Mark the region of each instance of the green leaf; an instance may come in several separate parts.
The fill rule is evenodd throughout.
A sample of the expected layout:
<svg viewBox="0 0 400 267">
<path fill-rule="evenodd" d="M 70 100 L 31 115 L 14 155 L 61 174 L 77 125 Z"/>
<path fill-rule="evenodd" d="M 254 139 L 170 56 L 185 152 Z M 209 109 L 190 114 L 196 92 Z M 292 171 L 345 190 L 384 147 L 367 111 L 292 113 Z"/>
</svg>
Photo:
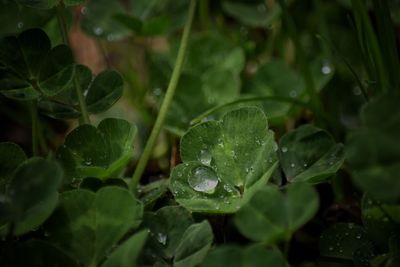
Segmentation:
<svg viewBox="0 0 400 267">
<path fill-rule="evenodd" d="M 273 8 L 269 8 L 264 1 L 260 0 L 252 1 L 247 1 L 223 0 L 222 5 L 223 11 L 237 19 L 242 23 L 249 26 L 254 27 L 267 27 L 280 18 L 281 10 L 279 5 L 274 5 Z"/>
<path fill-rule="evenodd" d="M 133 154 L 133 142 L 137 131 L 136 127 L 121 119 L 113 119 L 109 118 L 102 121 L 97 128 L 90 125 L 84 125 L 80 126 L 67 135 L 64 145 L 58 149 L 57 156 L 61 161 L 69 176 L 77 178 L 91 177 L 104 178 L 109 177 L 124 168 L 131 158 Z"/>
<path fill-rule="evenodd" d="M 46 33 L 39 29 L 30 29 L 22 33 L 17 37 L 7 37 L 0 39 L 0 81 L 1 83 L 0 92 L 8 97 L 19 100 L 28 100 L 37 98 L 42 95 L 47 96 L 54 96 L 66 89 L 70 82 L 74 71 L 73 58 L 71 50 L 66 45 L 60 45 L 51 49 L 51 43 Z"/>
<path fill-rule="evenodd" d="M 32 28 L 44 26 L 54 15 L 54 10 L 39 10 L 26 7 L 20 5 L 14 0 L 4 0 L 0 2 L 0 25 L 2 25 L 0 32 L 0 36 L 3 36 L 20 33 L 21 31 Z"/>
<path fill-rule="evenodd" d="M 344 159 L 344 150 L 342 144 L 336 144 L 335 142 L 328 132 L 310 125 L 304 125 L 284 135 L 280 140 L 280 148 L 279 155 L 280 163 L 288 181 L 295 182 L 304 181 L 312 183 L 317 183 L 325 181 L 337 172 L 343 163 Z"/>
<path fill-rule="evenodd" d="M 83 65 L 76 65 L 75 70 L 75 77 L 79 82 L 80 89 L 82 90 L 86 104 L 88 112 L 92 114 L 102 113 L 106 111 L 119 100 L 123 92 L 123 81 L 121 75 L 117 72 L 113 70 L 105 70 L 93 78 L 91 70 L 87 67 Z M 64 92 L 53 99 L 45 99 L 39 102 L 39 106 L 42 112 L 51 117 L 58 119 L 75 118 L 80 116 L 79 105 L 76 93 L 76 84 L 74 83 L 65 90 Z"/>
<path fill-rule="evenodd" d="M 248 82 L 245 86 L 245 93 L 251 96 L 257 96 L 261 97 L 266 96 L 274 96 L 298 99 L 303 97 L 305 90 L 304 82 L 299 74 L 284 62 L 279 60 L 273 60 L 258 67 L 256 74 Z M 272 122 L 279 122 L 288 118 L 292 110 L 292 106 L 290 103 L 286 103 L 274 101 L 263 101 L 258 104 L 263 108 L 265 113 Z"/>
<path fill-rule="evenodd" d="M 235 267 L 248 267 L 246 266 L 259 267 L 271 266 L 278 267 L 284 267 L 288 266 L 283 256 L 279 250 L 273 249 L 267 249 L 260 245 L 255 244 L 242 248 L 238 246 L 232 245 L 226 245 L 218 247 L 209 253 L 204 261 L 201 266 L 204 267 L 222 267 L 226 266 Z"/>
<path fill-rule="evenodd" d="M 400 169 L 400 146 L 398 141 L 398 137 L 400 133 L 400 126 L 399 108 L 396 102 L 397 96 L 387 95 L 383 95 L 371 101 L 363 110 L 361 115 L 365 126 L 349 134 L 347 138 L 347 157 L 349 164 L 352 168 L 352 177 L 355 183 L 363 190 L 373 195 L 374 197 L 385 200 L 397 199 L 400 193 L 400 182 L 396 177 Z"/>
<path fill-rule="evenodd" d="M 213 239 L 213 233 L 209 222 L 206 220 L 200 223 L 194 224 L 187 228 L 185 232 L 182 237 L 181 241 L 176 249 L 175 254 L 173 266 L 176 267 L 191 267 L 198 266 L 203 260 L 211 246 Z"/>
<path fill-rule="evenodd" d="M 135 234 L 122 244 L 114 251 L 111 254 L 107 259 L 101 266 L 104 267 L 137 267 L 137 259 L 144 245 L 148 235 L 147 231 L 144 230 L 140 232 Z"/>
<path fill-rule="evenodd" d="M 119 1 L 95 0 L 97 1 L 91 1 L 84 7 L 84 11 L 81 20 L 81 28 L 88 34 L 96 37 L 108 39 L 106 40 L 110 41 L 116 41 L 126 37 L 129 35 L 129 30 L 119 23 L 114 17 L 115 14 L 125 13 L 124 7 L 122 5 Z"/>
<path fill-rule="evenodd" d="M 27 159 L 25 152 L 16 144 L 8 142 L 0 143 L 0 193 L 4 192 L 6 187 L 18 166 Z"/>
<path fill-rule="evenodd" d="M 380 251 L 388 251 L 388 241 L 391 237 L 400 235 L 400 232 L 398 226 L 400 223 L 400 206 L 397 202 L 391 201 L 383 201 L 377 200 L 370 194 L 365 194 L 362 200 L 362 218 L 364 226 L 367 232 L 369 237 L 374 243 Z"/>
<path fill-rule="evenodd" d="M 273 138 L 273 134 L 268 128 L 267 119 L 261 110 L 254 108 L 244 108 L 228 112 L 221 121 L 211 121 L 199 124 L 190 129 L 181 139 L 181 156 L 183 163 L 172 169 L 170 187 L 175 197 L 176 201 L 191 211 L 217 213 L 232 213 L 236 211 L 261 187 L 265 185 L 271 176 L 277 164 L 276 154 L 274 149 L 276 145 Z"/>
<path fill-rule="evenodd" d="M 35 267 L 55 266 L 64 267 L 77 267 L 79 266 L 77 262 L 58 248 L 49 243 L 45 241 L 39 240 L 30 240 L 18 245 L 15 252 L 16 256 L 15 258 L 15 262 L 13 266 L 20 267 L 30 266 Z"/>
<path fill-rule="evenodd" d="M 42 9 L 50 9 L 60 4 L 61 2 L 62 1 L 65 6 L 73 6 L 78 5 L 84 3 L 84 0 L 16 0 L 19 4 L 29 7 L 33 8 Z"/>
<path fill-rule="evenodd" d="M 20 235 L 26 233 L 40 226 L 51 214 L 56 207 L 58 200 L 58 194 L 57 190 L 61 183 L 63 172 L 61 168 L 57 163 L 47 160 L 39 158 L 31 158 L 20 165 L 15 172 L 6 190 L 5 199 L 0 205 L 0 211 L 9 211 L 5 214 L 1 214 L 0 219 L 6 217 L 9 222 L 14 224 L 14 235 Z M 1 230 L 4 232 L 6 226 L 3 226 Z"/>
<path fill-rule="evenodd" d="M 324 231 L 320 238 L 319 247 L 320 255 L 323 256 L 342 259 L 353 260 L 354 253 L 361 247 L 367 245 L 372 246 L 372 244 L 369 240 L 365 231 L 361 226 L 355 225 L 352 223 L 338 223 Z"/>
<path fill-rule="evenodd" d="M 271 186 L 263 188 L 254 194 L 248 203 L 243 206 L 237 213 L 235 217 L 235 223 L 241 233 L 248 238 L 255 241 L 261 241 L 269 244 L 273 244 L 280 241 L 288 240 L 292 234 L 311 219 L 316 213 L 318 209 L 318 196 L 314 189 L 309 185 L 305 183 L 295 183 L 288 186 L 285 195 L 276 188 Z"/>
<path fill-rule="evenodd" d="M 146 213 L 144 219 L 143 225 L 151 231 L 149 241 L 147 245 L 147 250 L 150 250 L 151 254 L 156 254 L 158 258 L 162 258 L 168 260 L 172 260 L 185 232 L 193 222 L 191 214 L 184 208 L 177 206 L 166 206 L 153 213 Z M 150 256 L 144 261 L 152 261 L 154 257 Z M 145 255 L 146 259 L 147 255 Z"/>
<path fill-rule="evenodd" d="M 60 206 L 48 222 L 45 227 L 52 242 L 70 254 L 86 266 L 90 266 L 97 265 L 127 232 L 137 226 L 142 216 L 142 206 L 140 202 L 136 200 L 128 190 L 117 187 L 106 187 L 101 189 L 96 193 L 86 190 L 81 189 L 64 192 L 61 196 L 60 202 Z"/>
</svg>

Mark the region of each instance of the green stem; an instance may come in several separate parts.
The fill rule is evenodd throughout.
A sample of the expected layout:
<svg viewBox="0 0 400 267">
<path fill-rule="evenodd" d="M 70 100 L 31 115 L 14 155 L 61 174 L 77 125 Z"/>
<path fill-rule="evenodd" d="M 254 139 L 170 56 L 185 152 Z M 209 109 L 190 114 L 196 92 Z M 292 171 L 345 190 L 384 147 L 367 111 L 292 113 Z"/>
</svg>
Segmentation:
<svg viewBox="0 0 400 267">
<path fill-rule="evenodd" d="M 37 104 L 36 100 L 32 100 L 29 104 L 29 108 L 31 117 L 31 122 L 32 142 L 32 150 L 33 156 L 39 156 L 39 132 L 38 121 Z"/>
<path fill-rule="evenodd" d="M 80 82 L 76 74 L 76 72 L 73 78 L 73 82 L 75 87 L 76 93 L 78 100 L 79 108 L 82 116 L 80 120 L 79 119 L 79 124 L 90 124 L 90 120 L 83 94 L 80 84 Z M 57 15 L 59 26 L 63 41 L 64 44 L 69 45 L 68 31 L 63 12 L 64 12 L 65 8 L 63 1 L 61 1 L 57 8 Z"/>
<path fill-rule="evenodd" d="M 307 92 L 310 98 L 310 105 L 315 116 L 321 122 L 323 122 L 322 115 L 322 111 L 319 100 L 314 79 L 311 70 L 310 66 L 307 61 L 306 55 L 303 47 L 300 41 L 300 38 L 294 22 L 288 11 L 285 0 L 278 0 L 282 10 L 282 17 L 291 38 L 295 46 L 297 56 L 303 75 Z"/>
<path fill-rule="evenodd" d="M 149 139 L 148 139 L 143 152 L 136 167 L 135 171 L 131 180 L 129 184 L 130 189 L 135 189 L 144 171 L 148 161 L 151 155 L 152 150 L 158 137 L 162 127 L 168 110 L 171 103 L 179 80 L 183 65 L 186 51 L 188 44 L 191 27 L 195 11 L 196 4 L 196 0 L 191 0 L 189 10 L 188 16 L 182 37 L 181 42 L 176 61 L 170 81 L 166 92 L 165 97 L 161 105 L 160 110 L 150 135 Z"/>
<path fill-rule="evenodd" d="M 290 247 L 291 237 L 291 233 L 288 238 L 286 240 L 284 244 L 284 255 L 286 260 L 288 261 Z"/>
<path fill-rule="evenodd" d="M 195 118 L 190 122 L 191 126 L 198 123 L 205 118 L 210 115 L 218 111 L 227 107 L 242 103 L 248 102 L 265 101 L 274 101 L 279 102 L 288 103 L 304 107 L 306 108 L 309 107 L 308 104 L 298 100 L 291 98 L 287 97 L 271 96 L 267 96 L 263 97 L 254 97 L 250 98 L 240 99 L 227 103 L 214 107 L 206 111 Z"/>
</svg>

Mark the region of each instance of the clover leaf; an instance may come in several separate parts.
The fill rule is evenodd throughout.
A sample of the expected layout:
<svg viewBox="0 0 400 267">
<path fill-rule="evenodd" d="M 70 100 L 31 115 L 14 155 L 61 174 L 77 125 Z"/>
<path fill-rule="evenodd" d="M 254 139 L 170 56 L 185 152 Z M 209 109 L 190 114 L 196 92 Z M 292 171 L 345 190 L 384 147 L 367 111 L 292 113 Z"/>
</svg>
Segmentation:
<svg viewBox="0 0 400 267">
<path fill-rule="evenodd" d="M 200 223 L 194 223 L 190 213 L 182 207 L 176 206 L 167 206 L 160 209 L 155 213 L 149 213 L 145 215 L 144 225 L 150 229 L 150 237 L 146 247 L 142 261 L 143 265 L 162 265 L 168 262 L 173 262 L 173 266 L 178 267 L 194 267 L 201 263 L 211 246 L 213 239 L 213 235 L 211 227 L 207 220 Z"/>
<path fill-rule="evenodd" d="M 353 168 L 352 177 L 355 183 L 362 189 L 377 198 L 385 200 L 397 199 L 400 193 L 400 181 L 396 177 L 400 170 L 400 146 L 398 140 L 400 133 L 400 112 L 397 100 L 397 95 L 383 95 L 374 99 L 365 106 L 361 114 L 364 126 L 350 133 L 347 138 L 347 157 L 349 165 Z"/>
<path fill-rule="evenodd" d="M 318 196 L 314 189 L 309 185 L 305 183 L 295 183 L 288 186 L 284 195 L 278 188 L 270 186 L 263 188 L 256 192 L 252 198 L 239 210 L 235 216 L 235 223 L 241 233 L 248 238 L 254 241 L 261 241 L 268 244 L 273 244 L 280 241 L 284 241 L 289 239 L 293 233 L 310 220 L 316 213 L 318 209 Z"/>
<path fill-rule="evenodd" d="M 279 250 L 273 249 L 267 249 L 262 246 L 263 245 L 255 244 L 242 248 L 236 245 L 226 245 L 218 247 L 209 253 L 204 261 L 201 266 L 204 267 L 222 267 L 226 266 L 235 267 L 244 267 L 248 266 L 257 267 L 267 266 L 282 267 L 286 267 L 287 264 L 283 256 Z"/>
<path fill-rule="evenodd" d="M 98 264 L 121 238 L 130 230 L 137 227 L 143 212 L 141 203 L 127 190 L 122 188 L 110 186 L 100 189 L 97 193 L 82 189 L 67 191 L 60 195 L 60 206 L 46 224 L 44 229 L 48 232 L 49 238 L 55 245 L 61 248 L 86 266 L 93 266 Z"/>
<path fill-rule="evenodd" d="M 69 176 L 76 178 L 94 177 L 101 178 L 107 178 L 121 170 L 129 161 L 133 154 L 133 142 L 137 132 L 136 127 L 126 121 L 119 119 L 113 119 L 109 118 L 101 121 L 97 128 L 91 125 L 86 124 L 78 127 L 66 136 L 65 144 L 58 149 L 57 156 L 60 160 Z"/>
<path fill-rule="evenodd" d="M 18 37 L 11 36 L 0 39 L 0 84 L 1 82 L 0 92 L 7 97 L 19 100 L 29 100 L 38 98 L 43 95 L 48 97 L 56 95 L 66 89 L 70 82 L 74 71 L 73 58 L 71 51 L 68 46 L 61 45 L 51 48 L 50 40 L 46 33 L 40 29 L 31 29 L 21 33 Z"/>
<path fill-rule="evenodd" d="M 342 144 L 337 144 L 327 132 L 311 125 L 304 125 L 284 135 L 280 140 L 280 148 L 279 155 L 280 163 L 288 181 L 293 182 L 305 181 L 312 183 L 317 183 L 325 181 L 337 172 L 343 163 L 344 159 L 344 150 Z"/>
<path fill-rule="evenodd" d="M 140 232 L 135 234 L 126 241 L 120 245 L 117 249 L 113 251 L 107 259 L 101 266 L 104 267 L 114 267 L 118 266 L 123 267 L 133 267 L 137 266 L 137 260 L 142 249 L 148 236 L 147 230 L 143 230 Z"/>
<path fill-rule="evenodd" d="M 177 202 L 188 209 L 194 211 L 216 213 L 232 213 L 238 210 L 250 197 L 256 190 L 265 185 L 271 176 L 277 164 L 277 158 L 274 148 L 275 144 L 272 131 L 268 130 L 267 118 L 259 108 L 249 107 L 232 111 L 226 114 L 221 121 L 210 121 L 196 125 L 187 132 L 181 139 L 181 156 L 183 163 L 172 169 L 170 187 Z"/>
<path fill-rule="evenodd" d="M 113 70 L 106 70 L 100 73 L 93 78 L 93 74 L 89 68 L 83 65 L 76 65 L 75 70 L 75 78 L 79 81 L 78 84 L 83 93 L 88 113 L 95 114 L 104 112 L 107 110 L 121 98 L 123 91 L 123 81 L 121 75 L 117 72 Z M 39 106 L 42 112 L 51 117 L 59 119 L 71 118 L 75 118 L 80 116 L 79 104 L 76 95 L 76 88 L 77 84 L 72 84 L 61 94 L 51 99 L 45 99 L 39 102 Z"/>
<path fill-rule="evenodd" d="M 58 194 L 57 190 L 61 183 L 63 175 L 63 171 L 60 165 L 52 161 L 39 158 L 32 158 L 22 163 L 15 171 L 8 185 L 5 193 L 0 204 L 0 224 L 3 224 L 0 228 L 1 233 L 4 234 L 8 225 L 7 223 L 11 223 L 15 226 L 11 234 L 21 235 L 34 229 L 41 225 L 51 214 L 56 207 L 58 200 Z"/>
<path fill-rule="evenodd" d="M 9 182 L 18 166 L 27 159 L 25 152 L 17 145 L 13 143 L 8 142 L 0 143 L 0 193 L 4 192 L 6 186 Z"/>
</svg>

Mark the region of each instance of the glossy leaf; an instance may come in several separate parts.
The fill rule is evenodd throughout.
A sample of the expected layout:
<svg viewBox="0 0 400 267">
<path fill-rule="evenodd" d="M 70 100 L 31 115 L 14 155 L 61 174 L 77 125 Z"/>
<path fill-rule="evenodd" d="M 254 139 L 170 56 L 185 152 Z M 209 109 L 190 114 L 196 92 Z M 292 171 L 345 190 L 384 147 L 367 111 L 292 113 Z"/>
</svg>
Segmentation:
<svg viewBox="0 0 400 267">
<path fill-rule="evenodd" d="M 0 40 L 0 80 L 2 85 L 0 89 L 1 93 L 8 97 L 19 100 L 28 100 L 37 98 L 42 95 L 47 96 L 54 96 L 65 90 L 71 81 L 74 70 L 73 61 L 73 57 L 70 49 L 66 45 L 61 45 L 51 48 L 51 43 L 46 33 L 39 29 L 30 29 L 22 33 L 17 37 L 5 37 Z"/>
<path fill-rule="evenodd" d="M 66 138 L 64 145 L 59 148 L 57 155 L 61 161 L 67 172 L 70 177 L 81 178 L 92 176 L 92 177 L 105 178 L 109 177 L 124 168 L 131 158 L 133 153 L 133 142 L 136 135 L 136 127 L 131 125 L 126 121 L 118 119 L 106 119 L 101 122 L 97 128 L 90 125 L 84 125 L 80 126 L 71 132 Z"/>
<path fill-rule="evenodd" d="M 279 143 L 280 147 L 279 154 L 280 162 L 287 179 L 292 182 L 296 182 L 305 181 L 311 183 L 317 183 L 325 181 L 337 172 L 343 163 L 344 159 L 344 150 L 342 144 L 337 144 L 327 132 L 311 125 L 304 125 L 288 133 L 281 138 Z"/>
<path fill-rule="evenodd" d="M 80 89 L 82 90 L 86 104 L 88 112 L 92 114 L 102 113 L 106 111 L 119 100 L 123 92 L 123 81 L 121 75 L 117 72 L 113 70 L 105 70 L 93 78 L 91 70 L 87 67 L 83 65 L 76 65 L 75 70 L 75 77 L 79 82 Z M 65 90 L 63 94 L 59 94 L 55 100 L 46 99 L 39 102 L 39 106 L 44 113 L 49 116 L 57 119 L 74 118 L 79 117 L 80 115 L 78 100 L 76 94 L 76 84 L 74 83 Z"/>
<path fill-rule="evenodd" d="M 45 227 L 49 235 L 52 242 L 70 254 L 86 266 L 91 266 L 100 262 L 117 242 L 130 230 L 137 226 L 142 217 L 142 205 L 133 196 L 128 190 L 117 187 L 106 187 L 101 189 L 96 193 L 86 190 L 81 189 L 64 192 L 61 196 L 60 205 Z"/>
<path fill-rule="evenodd" d="M 324 231 L 320 237 L 319 247 L 321 256 L 350 260 L 353 260 L 354 255 L 357 250 L 363 246 L 372 246 L 372 244 L 369 240 L 365 231 L 361 226 L 355 225 L 352 223 L 338 223 Z"/>
<path fill-rule="evenodd" d="M 40 9 L 50 9 L 60 4 L 61 1 L 62 1 L 64 5 L 68 6 L 72 6 L 81 4 L 85 1 L 84 0 L 33 0 L 35 1 L 29 0 L 15 0 L 20 4 L 29 7 Z"/>
<path fill-rule="evenodd" d="M 278 267 L 286 267 L 287 265 L 283 256 L 278 250 L 268 249 L 265 248 L 260 245 L 252 245 L 242 248 L 238 246 L 232 245 L 224 245 L 216 248 L 209 253 L 204 261 L 201 266 L 204 267 L 223 267 L 227 266 L 232 267 L 244 267 L 248 266 L 257 267 L 271 266 Z"/>
<path fill-rule="evenodd" d="M 318 200 L 318 196 L 314 189 L 309 185 L 304 183 L 296 183 L 289 186 L 284 194 L 274 187 L 265 187 L 255 193 L 248 203 L 243 206 L 238 212 L 235 217 L 235 223 L 241 233 L 248 238 L 255 241 L 261 241 L 269 244 L 273 244 L 280 241 L 288 240 L 292 234 L 311 219 L 317 211 L 319 205 Z"/>
<path fill-rule="evenodd" d="M 199 124 L 192 128 L 181 138 L 181 156 L 183 163 L 174 168 L 171 175 L 171 183 L 170 187 L 175 197 L 176 201 L 188 209 L 194 211 L 216 213 L 232 213 L 238 210 L 252 195 L 257 190 L 265 185 L 271 176 L 276 166 L 277 162 L 274 146 L 273 134 L 268 128 L 267 119 L 260 109 L 254 108 L 244 108 L 228 112 L 221 121 L 211 121 Z"/>
<path fill-rule="evenodd" d="M 200 223 L 194 224 L 187 228 L 175 252 L 174 262 L 173 267 L 191 267 L 198 266 L 203 260 L 211 246 L 213 239 L 213 233 L 209 222 L 206 220 Z"/>
<path fill-rule="evenodd" d="M 58 194 L 57 190 L 61 183 L 63 175 L 62 169 L 57 163 L 39 158 L 31 158 L 20 165 L 15 172 L 7 188 L 4 199 L 0 205 L 0 209 L 2 213 L 0 216 L 2 223 L 9 222 L 15 224 L 13 234 L 20 235 L 30 231 L 38 227 L 48 218 L 56 207 L 58 200 Z M 2 229 L 3 235 L 7 225 L 3 225 Z"/>
<path fill-rule="evenodd" d="M 104 267 L 133 267 L 137 266 L 137 259 L 144 245 L 148 235 L 147 231 L 145 230 L 135 234 L 122 244 L 116 249 L 111 254 L 107 259 L 101 266 Z"/>
<path fill-rule="evenodd" d="M 17 145 L 13 143 L 8 142 L 0 143 L 0 193 L 4 192 L 7 184 L 8 184 L 15 171 L 20 164 L 27 159 L 25 152 Z"/>
</svg>

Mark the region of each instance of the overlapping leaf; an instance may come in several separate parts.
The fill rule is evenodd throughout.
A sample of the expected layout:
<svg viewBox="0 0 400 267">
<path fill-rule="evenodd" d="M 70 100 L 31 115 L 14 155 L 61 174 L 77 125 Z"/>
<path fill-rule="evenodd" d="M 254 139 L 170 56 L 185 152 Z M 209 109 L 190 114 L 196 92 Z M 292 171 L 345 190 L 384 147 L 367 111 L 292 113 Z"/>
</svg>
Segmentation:
<svg viewBox="0 0 400 267">
<path fill-rule="evenodd" d="M 97 265 L 128 231 L 138 226 L 142 216 L 142 206 L 140 202 L 136 200 L 128 190 L 113 186 L 100 189 L 97 193 L 81 189 L 64 192 L 61 196 L 60 201 L 60 206 L 46 224 L 45 228 L 49 235 L 51 241 L 78 260 L 86 266 L 90 266 Z"/>
<path fill-rule="evenodd" d="M 71 132 L 66 138 L 64 145 L 59 148 L 57 155 L 64 167 L 69 177 L 81 178 L 90 177 L 107 178 L 113 175 L 117 175 L 120 170 L 124 168 L 131 158 L 133 154 L 133 142 L 137 132 L 136 127 L 126 121 L 119 119 L 110 119 L 112 118 L 101 121 L 97 128 L 91 125 L 84 125 L 80 126 Z"/>
<path fill-rule="evenodd" d="M 243 206 L 238 212 L 235 217 L 235 223 L 241 233 L 248 238 L 255 241 L 261 241 L 270 244 L 290 239 L 291 235 L 313 217 L 317 211 L 319 205 L 318 196 L 314 189 L 309 185 L 305 183 L 296 183 L 289 186 L 284 194 L 275 187 L 265 187 L 255 193 L 248 203 Z"/>
<path fill-rule="evenodd" d="M 277 164 L 276 154 L 274 148 L 276 144 L 273 139 L 273 134 L 268 128 L 267 119 L 261 110 L 251 107 L 232 111 L 226 114 L 221 121 L 210 121 L 197 125 L 189 130 L 181 139 L 181 156 L 183 163 L 175 167 L 171 174 L 171 189 L 177 201 L 182 205 L 192 211 L 219 213 L 232 213 L 239 209 L 257 189 L 265 185 L 271 176 Z"/>
<path fill-rule="evenodd" d="M 6 234 L 8 223 L 12 223 L 14 227 L 12 234 L 19 235 L 23 234 L 36 228 L 42 224 L 51 214 L 56 207 L 58 200 L 58 194 L 57 190 L 61 183 L 63 175 L 62 169 L 57 163 L 47 160 L 39 158 L 31 158 L 20 165 L 15 172 L 8 185 L 5 193 L 2 197 L 2 201 L 0 204 L 0 222 L 2 234 Z"/>
<path fill-rule="evenodd" d="M 25 152 L 17 145 L 13 143 L 7 142 L 3 142 L 5 143 L 0 143 L 0 193 L 4 192 L 7 184 L 8 184 L 18 166 L 27 159 Z"/>
<path fill-rule="evenodd" d="M 342 144 L 337 144 L 327 132 L 311 125 L 304 125 L 284 135 L 280 140 L 280 148 L 279 153 L 280 163 L 287 179 L 292 182 L 305 181 L 311 183 L 316 183 L 323 182 L 336 173 L 343 163 L 344 159 L 344 149 Z"/>
<path fill-rule="evenodd" d="M 73 59 L 72 53 L 68 47 L 64 45 L 59 45 L 53 48 L 47 35 L 41 29 L 31 29 L 23 32 L 17 37 L 11 36 L 0 39 L 0 92 L 4 95 L 11 98 L 19 100 L 28 100 L 37 98 L 41 96 L 54 96 L 65 90 L 71 81 L 74 70 Z"/>
<path fill-rule="evenodd" d="M 113 70 L 105 70 L 93 78 L 92 73 L 89 68 L 83 65 L 77 65 L 75 68 L 75 77 L 79 82 L 71 85 L 63 93 L 52 99 L 45 99 L 39 102 L 39 106 L 42 112 L 51 117 L 60 119 L 71 118 L 75 118 L 80 116 L 79 104 L 76 93 L 76 86 L 79 86 L 83 94 L 87 109 L 89 113 L 95 114 L 104 112 L 110 108 L 122 95 L 123 91 L 123 81 L 121 75 L 117 72 Z"/>
</svg>

